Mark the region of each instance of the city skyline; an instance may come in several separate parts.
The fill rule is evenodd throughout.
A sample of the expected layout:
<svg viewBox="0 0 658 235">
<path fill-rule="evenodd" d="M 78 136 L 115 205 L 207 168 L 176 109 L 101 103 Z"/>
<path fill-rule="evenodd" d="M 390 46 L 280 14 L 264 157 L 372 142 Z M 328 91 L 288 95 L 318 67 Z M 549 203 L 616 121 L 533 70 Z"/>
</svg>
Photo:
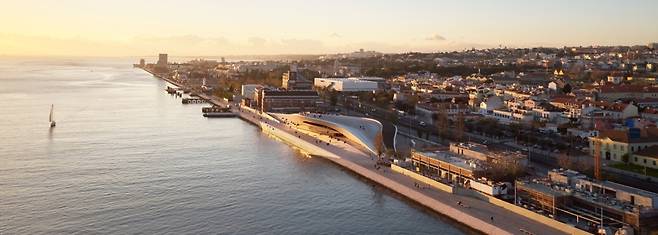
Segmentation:
<svg viewBox="0 0 658 235">
<path fill-rule="evenodd" d="M 414 51 L 425 52 L 460 50 L 471 48 L 513 47 L 613 45 L 645 45 L 658 39 L 658 28 L 651 27 L 654 9 L 658 9 L 658 1 L 584 1 L 572 2 L 559 0 L 549 2 L 499 1 L 414 1 L 412 5 L 401 1 L 311 2 L 289 0 L 281 2 L 253 1 L 245 3 L 209 1 L 185 2 L 185 8 L 181 8 L 182 2 L 166 1 L 155 3 L 128 1 L 115 1 L 110 4 L 72 0 L 68 1 L 9 1 L 4 7 L 6 12 L 0 15 L 0 20 L 7 23 L 0 32 L 0 55 L 129 56 L 140 56 L 164 51 L 181 56 L 301 54 L 319 54 L 355 51 L 361 48 L 389 53 Z"/>
<path fill-rule="evenodd" d="M 470 234 L 517 235 L 658 234 L 658 29 L 655 23 L 658 0 L 500 0 L 364 0 L 354 1 L 254 0 L 248 1 L 204 0 L 112 1 L 90 0 L 3 0 L 0 17 L 0 108 L 3 112 L 0 130 L 0 234 L 100 233 L 105 234 Z"/>
</svg>

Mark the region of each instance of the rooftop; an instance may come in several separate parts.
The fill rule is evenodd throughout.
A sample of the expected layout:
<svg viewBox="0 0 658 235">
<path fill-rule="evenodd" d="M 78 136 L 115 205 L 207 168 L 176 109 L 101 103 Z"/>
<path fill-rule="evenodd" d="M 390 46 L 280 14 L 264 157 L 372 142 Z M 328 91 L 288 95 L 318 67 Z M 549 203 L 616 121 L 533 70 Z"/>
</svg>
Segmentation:
<svg viewBox="0 0 658 235">
<path fill-rule="evenodd" d="M 624 84 L 618 85 L 613 85 L 607 84 L 609 85 L 605 85 L 600 88 L 602 94 L 603 93 L 617 93 L 644 92 L 658 92 L 658 87 L 653 86 L 637 85 L 628 85 Z"/>
<path fill-rule="evenodd" d="M 478 165 L 478 161 L 473 159 L 468 159 L 462 158 L 448 151 L 427 151 L 425 152 L 417 152 L 421 154 L 421 155 L 445 162 L 450 164 L 467 170 L 474 171 L 479 169 Z"/>
<path fill-rule="evenodd" d="M 643 149 L 633 154 L 635 154 L 636 155 L 658 159 L 658 145 L 654 145 Z"/>
<path fill-rule="evenodd" d="M 627 130 L 604 130 L 600 131 L 598 137 L 593 137 L 596 138 L 603 139 L 608 138 L 612 140 L 617 142 L 630 143 L 639 143 L 654 142 L 658 142 L 658 128 L 641 128 L 641 134 L 639 138 L 631 138 Z"/>
</svg>

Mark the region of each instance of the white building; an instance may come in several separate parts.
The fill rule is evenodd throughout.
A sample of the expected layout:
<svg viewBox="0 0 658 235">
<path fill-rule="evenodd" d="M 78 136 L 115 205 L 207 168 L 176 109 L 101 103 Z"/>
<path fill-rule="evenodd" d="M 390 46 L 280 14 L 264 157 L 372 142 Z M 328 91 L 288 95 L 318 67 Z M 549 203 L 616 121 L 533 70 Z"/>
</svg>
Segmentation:
<svg viewBox="0 0 658 235">
<path fill-rule="evenodd" d="M 358 78 L 351 77 L 349 78 L 314 78 L 314 86 L 321 88 L 327 88 L 342 92 L 355 92 L 370 91 L 374 91 L 378 89 L 378 83 L 373 81 L 365 80 Z"/>
<path fill-rule="evenodd" d="M 498 96 L 492 96 L 488 98 L 487 97 L 486 101 L 480 103 L 480 113 L 485 115 L 488 114 L 492 114 L 495 109 L 499 109 L 504 107 L 504 104 L 502 98 Z"/>
</svg>

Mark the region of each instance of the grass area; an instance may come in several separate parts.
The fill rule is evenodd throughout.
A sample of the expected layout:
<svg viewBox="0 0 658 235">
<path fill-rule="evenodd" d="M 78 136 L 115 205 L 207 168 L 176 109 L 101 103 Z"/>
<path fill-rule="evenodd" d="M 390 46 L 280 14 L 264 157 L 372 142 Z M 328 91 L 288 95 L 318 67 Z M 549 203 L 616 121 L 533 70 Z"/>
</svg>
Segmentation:
<svg viewBox="0 0 658 235">
<path fill-rule="evenodd" d="M 609 165 L 611 167 L 616 168 L 622 170 L 633 172 L 645 175 L 645 167 L 643 166 L 636 165 L 632 164 L 618 163 L 617 164 Z M 646 170 L 646 175 L 652 176 L 654 177 L 658 177 L 658 169 L 655 169 L 647 167 Z"/>
</svg>

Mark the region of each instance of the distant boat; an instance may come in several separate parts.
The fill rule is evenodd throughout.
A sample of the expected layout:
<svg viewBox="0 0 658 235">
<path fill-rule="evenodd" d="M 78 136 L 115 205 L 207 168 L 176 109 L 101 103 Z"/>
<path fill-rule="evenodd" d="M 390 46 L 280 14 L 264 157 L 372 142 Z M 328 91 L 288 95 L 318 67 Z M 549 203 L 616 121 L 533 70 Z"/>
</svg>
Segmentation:
<svg viewBox="0 0 658 235">
<path fill-rule="evenodd" d="M 51 104 L 51 107 L 49 117 L 50 126 L 51 128 L 56 126 L 56 123 L 54 119 L 54 104 Z"/>
</svg>

